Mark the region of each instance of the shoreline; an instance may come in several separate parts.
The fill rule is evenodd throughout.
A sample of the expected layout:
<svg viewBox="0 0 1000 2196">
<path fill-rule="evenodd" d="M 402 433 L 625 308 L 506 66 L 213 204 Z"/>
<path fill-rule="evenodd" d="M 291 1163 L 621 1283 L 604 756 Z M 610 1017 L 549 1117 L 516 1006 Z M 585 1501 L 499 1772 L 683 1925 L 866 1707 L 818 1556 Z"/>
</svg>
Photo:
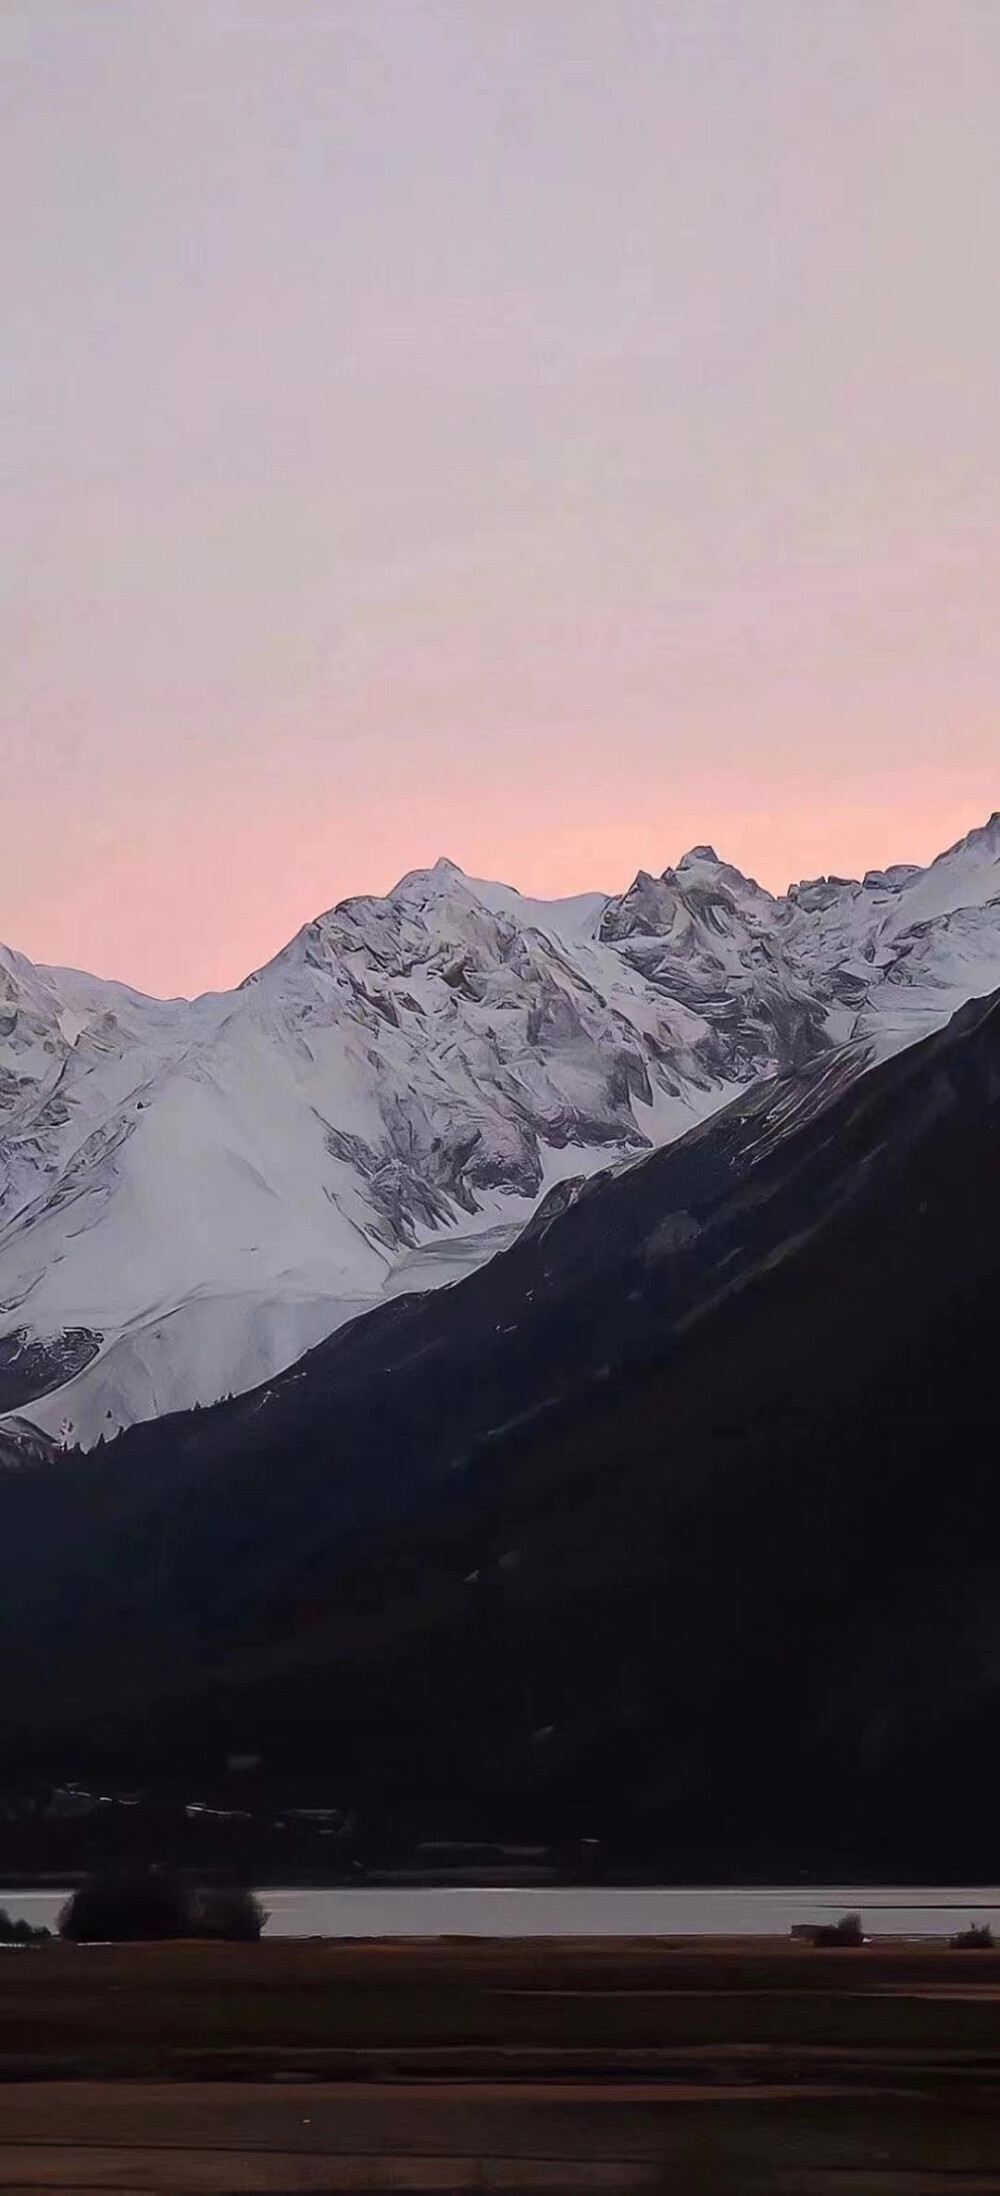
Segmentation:
<svg viewBox="0 0 1000 2196">
<path fill-rule="evenodd" d="M 991 1900 L 1000 1908 L 1000 1885 L 957 1877 L 933 1886 L 924 1878 L 887 1883 L 869 1877 L 849 1879 L 679 1878 L 614 1871 L 597 1878 L 541 1869 L 366 1870 L 338 1876 L 309 1871 L 273 1872 L 257 1876 L 253 1870 L 224 1863 L 214 1856 L 202 1862 L 186 1859 L 175 1868 L 183 1876 L 237 1876 L 261 1892 L 307 1892 L 338 1894 L 355 1890 L 428 1890 L 453 1888 L 474 1891 L 524 1889 L 595 1895 L 660 1892 L 676 1896 L 747 1895 L 797 1897 L 808 1900 L 823 1894 L 847 1902 L 860 1899 L 869 1907 L 970 1906 Z M 93 1875 L 129 1864 L 95 1859 L 90 1867 L 76 1866 L 57 1871 L 0 1870 L 0 1904 L 5 1892 L 55 1892 L 74 1889 Z M 978 1891 L 980 1900 L 965 1901 L 956 1894 Z M 916 1891 L 935 1896 L 914 1897 Z"/>
</svg>

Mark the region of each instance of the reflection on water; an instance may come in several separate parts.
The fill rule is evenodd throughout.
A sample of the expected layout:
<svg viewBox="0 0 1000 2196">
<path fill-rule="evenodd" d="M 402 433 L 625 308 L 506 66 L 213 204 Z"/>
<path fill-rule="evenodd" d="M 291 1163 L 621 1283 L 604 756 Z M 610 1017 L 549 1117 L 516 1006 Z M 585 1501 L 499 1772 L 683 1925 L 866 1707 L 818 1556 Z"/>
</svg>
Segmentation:
<svg viewBox="0 0 1000 2196">
<path fill-rule="evenodd" d="M 697 1888 L 461 1887 L 394 1887 L 262 1890 L 271 1935 L 345 1937 L 466 1935 L 475 1936 L 586 1936 L 787 1935 L 794 1923 L 834 1919 L 846 1910 L 860 1910 L 866 1931 L 873 1934 L 944 1935 L 973 1921 L 990 1921 L 1000 1937 L 1000 1887 L 921 1887 Z M 14 1917 L 53 1927 L 66 1891 L 0 1891 L 0 1904 Z"/>
</svg>

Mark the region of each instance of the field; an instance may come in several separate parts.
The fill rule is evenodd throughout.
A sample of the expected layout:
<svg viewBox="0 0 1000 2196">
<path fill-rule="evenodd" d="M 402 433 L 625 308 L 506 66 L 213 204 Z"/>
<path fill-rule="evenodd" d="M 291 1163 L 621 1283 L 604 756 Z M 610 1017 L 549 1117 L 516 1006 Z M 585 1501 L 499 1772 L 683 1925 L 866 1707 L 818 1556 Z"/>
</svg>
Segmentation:
<svg viewBox="0 0 1000 2196">
<path fill-rule="evenodd" d="M 908 1945 L 820 1951 L 783 1941 L 443 1940 L 392 1943 L 267 1940 L 258 1946 L 47 1947 L 0 1957 L 0 2189 L 179 2191 L 486 2188 L 735 2192 L 853 2192 L 857 2196 L 1000 2190 L 1000 1954 Z"/>
</svg>

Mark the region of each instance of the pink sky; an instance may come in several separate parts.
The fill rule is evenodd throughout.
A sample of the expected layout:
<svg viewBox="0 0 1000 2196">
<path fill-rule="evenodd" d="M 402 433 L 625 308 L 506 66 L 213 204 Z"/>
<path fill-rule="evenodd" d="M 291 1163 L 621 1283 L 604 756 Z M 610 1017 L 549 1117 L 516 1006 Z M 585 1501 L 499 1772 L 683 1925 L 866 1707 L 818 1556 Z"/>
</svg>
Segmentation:
<svg viewBox="0 0 1000 2196">
<path fill-rule="evenodd" d="M 1000 805 L 1000 150 L 1000 10 L 967 0 L 588 0 L 200 0 L 40 0 L 0 17 L 0 59 L 10 95 L 0 153 L 5 199 L 3 409 L 0 937 L 40 960 L 74 962 L 164 992 L 233 983 L 322 908 L 445 854 L 538 893 L 619 887 L 704 838 L 777 890 L 800 875 L 930 857 Z"/>
</svg>

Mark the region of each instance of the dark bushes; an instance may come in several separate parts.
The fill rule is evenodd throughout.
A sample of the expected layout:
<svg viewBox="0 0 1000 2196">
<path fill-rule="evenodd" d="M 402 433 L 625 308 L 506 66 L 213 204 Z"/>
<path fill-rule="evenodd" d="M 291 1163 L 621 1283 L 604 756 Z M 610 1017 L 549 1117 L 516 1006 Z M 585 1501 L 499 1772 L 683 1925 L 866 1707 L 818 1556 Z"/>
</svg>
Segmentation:
<svg viewBox="0 0 1000 2196">
<path fill-rule="evenodd" d="M 188 1905 L 189 1934 L 228 1941 L 258 1941 L 267 1919 L 267 1914 L 256 1894 L 238 1885 L 219 1885 L 199 1888 L 190 1894 Z"/>
<path fill-rule="evenodd" d="M 97 1875 L 73 1894 L 59 1917 L 59 1934 L 70 1941 L 153 1941 L 191 1937 L 201 1937 L 234 1941 L 257 1941 L 267 1917 L 255 1895 L 238 1885 L 198 1886 L 165 1869 L 152 1868 L 147 1870 L 119 1870 Z"/>
<path fill-rule="evenodd" d="M 861 1915 L 852 1911 L 833 1924 L 817 1924 L 795 1925 L 792 1930 L 793 1936 L 816 1947 L 862 1947 L 865 1941 Z"/>
<path fill-rule="evenodd" d="M 162 1940 L 186 1935 L 186 1893 L 179 1879 L 164 1870 L 115 1870 L 95 1876 L 73 1893 L 58 1920 L 60 1935 L 74 1941 L 109 1941 Z"/>
<path fill-rule="evenodd" d="M 990 1923 L 974 1925 L 952 1936 L 949 1941 L 950 1947 L 957 1949 L 983 1949 L 988 1950 L 994 1948 L 994 1938 Z"/>
</svg>

